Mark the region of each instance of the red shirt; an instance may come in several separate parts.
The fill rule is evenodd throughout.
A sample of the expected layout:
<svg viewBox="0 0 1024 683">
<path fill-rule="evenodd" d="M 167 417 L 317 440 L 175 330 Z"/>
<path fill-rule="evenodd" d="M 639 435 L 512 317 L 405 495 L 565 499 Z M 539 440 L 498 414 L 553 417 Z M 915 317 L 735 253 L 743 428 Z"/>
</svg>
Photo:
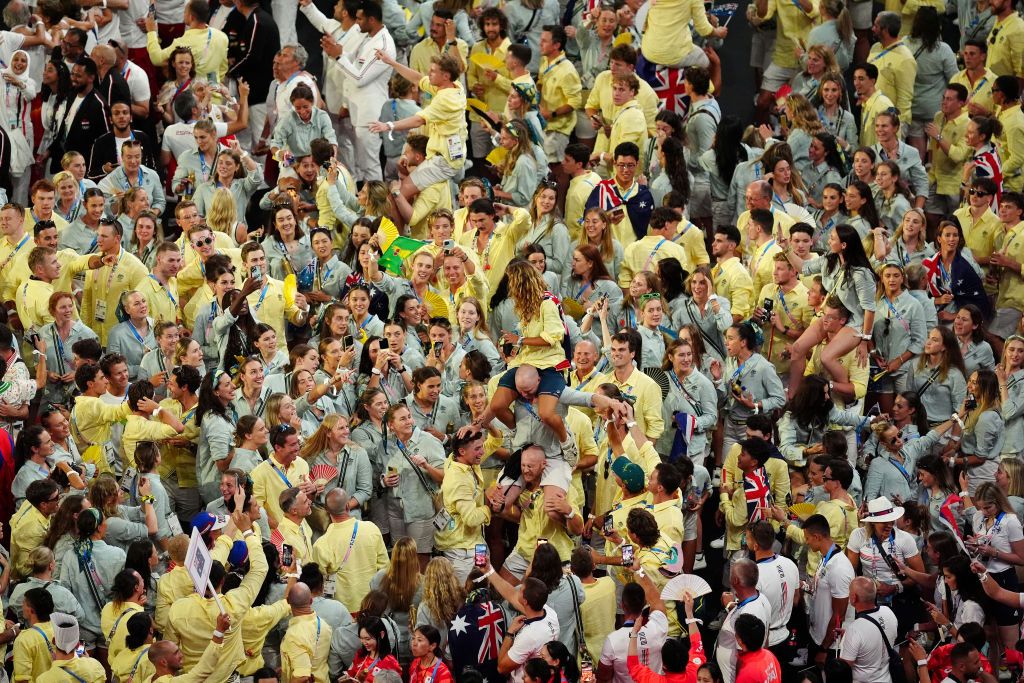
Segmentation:
<svg viewBox="0 0 1024 683">
<path fill-rule="evenodd" d="M 738 674 L 735 683 L 781 683 L 782 679 L 780 666 L 774 654 L 765 647 L 755 652 L 740 652 L 738 659 Z"/>
<path fill-rule="evenodd" d="M 630 675 L 636 683 L 695 683 L 698 669 L 707 661 L 703 648 L 699 632 L 695 632 L 689 636 L 690 645 L 689 658 L 685 672 L 660 674 L 655 673 L 645 666 L 639 663 L 639 656 L 633 655 L 627 657 L 627 665 Z"/>
<path fill-rule="evenodd" d="M 372 683 L 375 673 L 379 670 L 383 669 L 395 671 L 400 675 L 403 673 L 401 667 L 396 659 L 393 655 L 389 655 L 383 659 L 379 659 L 375 657 L 371 658 L 361 650 L 357 652 L 356 658 L 347 673 L 353 678 L 357 678 L 362 671 L 366 670 L 366 677 L 362 683 Z"/>
<path fill-rule="evenodd" d="M 409 683 L 453 683 L 453 678 L 448 668 L 441 659 L 435 658 L 434 662 L 427 666 L 420 666 L 422 660 L 418 658 L 410 664 L 410 676 Z"/>
</svg>

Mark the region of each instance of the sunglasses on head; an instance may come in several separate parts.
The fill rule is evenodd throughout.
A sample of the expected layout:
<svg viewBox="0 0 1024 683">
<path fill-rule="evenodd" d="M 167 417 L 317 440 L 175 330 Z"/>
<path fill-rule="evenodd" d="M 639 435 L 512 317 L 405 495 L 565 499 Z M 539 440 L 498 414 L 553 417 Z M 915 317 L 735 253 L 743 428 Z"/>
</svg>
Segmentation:
<svg viewBox="0 0 1024 683">
<path fill-rule="evenodd" d="M 111 218 L 101 217 L 99 220 L 99 225 L 108 225 L 108 226 L 116 224 L 116 220 Z"/>
<path fill-rule="evenodd" d="M 200 238 L 194 241 L 193 242 L 193 246 L 198 247 L 211 245 L 215 241 L 213 237 L 211 236 L 204 238 Z"/>
</svg>

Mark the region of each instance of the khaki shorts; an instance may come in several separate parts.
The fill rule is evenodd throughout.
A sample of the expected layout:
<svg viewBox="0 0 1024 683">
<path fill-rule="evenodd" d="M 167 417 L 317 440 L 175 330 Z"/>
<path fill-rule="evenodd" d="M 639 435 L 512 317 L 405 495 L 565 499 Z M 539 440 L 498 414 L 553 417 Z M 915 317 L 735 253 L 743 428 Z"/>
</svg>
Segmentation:
<svg viewBox="0 0 1024 683">
<path fill-rule="evenodd" d="M 560 132 L 552 131 L 545 132 L 544 148 L 545 154 L 550 163 L 560 163 L 564 157 L 566 148 L 570 141 L 569 135 Z"/>
<path fill-rule="evenodd" d="M 784 85 L 789 83 L 798 73 L 798 69 L 781 67 L 772 62 L 765 71 L 762 79 L 761 90 L 774 93 Z"/>
<path fill-rule="evenodd" d="M 413 170 L 409 177 L 416 187 L 421 191 L 435 184 L 452 180 L 458 175 L 459 170 L 452 166 L 443 156 L 437 155 L 427 159 Z"/>
<path fill-rule="evenodd" d="M 529 569 L 530 563 L 516 550 L 506 557 L 503 567 L 514 577 L 521 581 L 525 575 L 526 571 Z"/>
</svg>

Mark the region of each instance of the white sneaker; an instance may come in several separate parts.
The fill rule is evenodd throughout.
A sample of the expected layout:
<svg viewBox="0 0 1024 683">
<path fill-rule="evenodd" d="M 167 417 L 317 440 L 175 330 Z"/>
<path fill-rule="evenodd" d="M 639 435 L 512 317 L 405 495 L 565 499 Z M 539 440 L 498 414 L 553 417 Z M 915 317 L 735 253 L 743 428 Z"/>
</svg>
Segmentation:
<svg viewBox="0 0 1024 683">
<path fill-rule="evenodd" d="M 712 487 L 718 488 L 721 483 L 721 479 L 722 471 L 720 467 L 716 467 L 713 474 L 712 483 Z"/>
<path fill-rule="evenodd" d="M 704 553 L 698 553 L 695 557 L 693 568 L 694 570 L 705 569 L 707 565 L 705 558 Z"/>
<path fill-rule="evenodd" d="M 724 535 L 718 538 L 717 538 L 710 543 L 710 547 L 714 549 L 723 549 L 725 544 L 725 537 Z"/>
<path fill-rule="evenodd" d="M 565 443 L 560 444 L 563 456 L 570 467 L 574 470 L 579 461 L 579 453 L 578 448 L 572 433 L 567 431 L 567 439 Z"/>
</svg>

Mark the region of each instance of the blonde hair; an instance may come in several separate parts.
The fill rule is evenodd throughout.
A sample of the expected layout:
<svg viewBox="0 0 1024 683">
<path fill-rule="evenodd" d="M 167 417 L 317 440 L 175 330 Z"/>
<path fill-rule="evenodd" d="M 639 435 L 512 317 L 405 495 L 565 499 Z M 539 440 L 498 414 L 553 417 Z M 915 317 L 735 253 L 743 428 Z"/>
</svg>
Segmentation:
<svg viewBox="0 0 1024 683">
<path fill-rule="evenodd" d="M 222 187 L 214 190 L 206 218 L 206 223 L 214 231 L 231 235 L 237 222 L 237 206 L 232 191 Z"/>
<path fill-rule="evenodd" d="M 459 309 L 464 305 L 468 303 L 474 307 L 478 316 L 478 320 L 473 329 L 474 336 L 478 333 L 483 333 L 483 336 L 490 337 L 490 331 L 487 324 L 483 307 L 478 299 L 470 296 L 466 296 L 461 299 L 456 309 L 456 318 Z"/>
<path fill-rule="evenodd" d="M 539 318 L 541 305 L 546 287 L 541 275 L 532 265 L 525 261 L 514 261 L 508 265 L 506 272 L 509 296 L 513 300 L 515 312 L 521 321 L 526 324 Z"/>
<path fill-rule="evenodd" d="M 517 143 L 512 149 L 508 150 L 503 167 L 503 173 L 507 175 L 513 172 L 520 156 L 527 156 L 534 159 L 533 151 L 528 129 L 525 123 L 519 119 L 512 119 L 505 124 L 505 131 L 509 133 Z"/>
<path fill-rule="evenodd" d="M 792 129 L 801 129 L 812 136 L 825 130 L 815 109 L 808 99 L 803 94 L 793 93 L 786 99 L 786 107 L 789 111 L 791 118 L 790 124 Z M 822 47 L 815 45 L 808 50 L 812 52 Z M 831 51 L 824 47 L 826 54 L 831 55 Z M 833 66 L 835 61 L 832 57 Z"/>
<path fill-rule="evenodd" d="M 280 417 L 280 412 L 282 404 L 286 399 L 292 398 L 284 393 L 274 393 L 267 398 L 263 418 L 266 426 L 271 432 L 277 427 L 282 424 Z"/>
<path fill-rule="evenodd" d="M 389 596 L 389 607 L 396 612 L 408 612 L 422 579 L 419 569 L 419 560 L 415 541 L 408 537 L 403 537 L 397 541 L 393 549 L 390 563 L 381 582 L 379 589 Z"/>
<path fill-rule="evenodd" d="M 1000 463 L 1007 475 L 1008 485 L 1007 495 L 1020 497 L 1024 496 L 1024 462 L 1017 459 L 1008 459 L 1000 461 Z"/>
<path fill-rule="evenodd" d="M 423 585 L 422 604 L 429 608 L 430 612 L 434 617 L 444 623 L 450 623 L 465 600 L 465 593 L 456 576 L 451 562 L 445 557 L 435 557 L 427 564 L 423 577 Z"/>
<path fill-rule="evenodd" d="M 337 426 L 338 422 L 348 418 L 337 413 L 327 413 L 317 430 L 303 445 L 300 451 L 300 457 L 308 461 L 313 459 L 321 453 L 327 450 L 330 432 Z"/>
<path fill-rule="evenodd" d="M 604 211 L 597 207 L 593 207 L 585 211 L 584 216 L 584 220 L 591 215 L 596 215 L 604 225 L 599 249 L 603 261 L 611 261 L 615 256 L 613 239 L 612 234 L 612 226 L 609 215 Z M 579 245 L 591 244 L 584 228 L 581 227 Z"/>
<path fill-rule="evenodd" d="M 1003 512 L 1011 514 L 1015 514 L 1012 506 L 1009 501 L 1007 496 L 994 482 L 986 481 L 979 485 L 972 498 L 979 510 L 981 508 L 976 504 L 983 503 L 988 503 L 994 505 Z"/>
</svg>

